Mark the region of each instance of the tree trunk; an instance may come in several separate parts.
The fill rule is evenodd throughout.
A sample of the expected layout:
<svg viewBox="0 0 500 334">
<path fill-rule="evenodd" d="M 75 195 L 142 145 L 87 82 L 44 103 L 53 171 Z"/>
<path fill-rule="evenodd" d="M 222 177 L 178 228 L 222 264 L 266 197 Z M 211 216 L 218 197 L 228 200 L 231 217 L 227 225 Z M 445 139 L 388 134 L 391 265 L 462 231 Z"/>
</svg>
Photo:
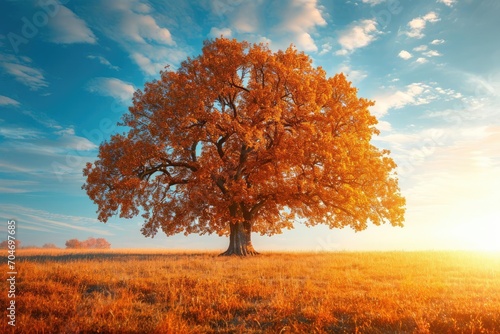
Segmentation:
<svg viewBox="0 0 500 334">
<path fill-rule="evenodd" d="M 255 251 L 251 242 L 251 223 L 246 221 L 244 222 L 239 222 L 234 224 L 230 224 L 230 243 L 228 249 L 223 253 L 219 255 L 223 256 L 237 255 L 240 256 L 247 256 L 258 255 L 259 253 Z"/>
</svg>

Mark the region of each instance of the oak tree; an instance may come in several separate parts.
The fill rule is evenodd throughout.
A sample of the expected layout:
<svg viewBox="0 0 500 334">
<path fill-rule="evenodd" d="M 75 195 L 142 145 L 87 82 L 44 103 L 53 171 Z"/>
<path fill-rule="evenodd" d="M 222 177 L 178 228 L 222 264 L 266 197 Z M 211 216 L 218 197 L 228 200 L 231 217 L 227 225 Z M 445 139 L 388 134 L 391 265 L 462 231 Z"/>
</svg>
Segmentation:
<svg viewBox="0 0 500 334">
<path fill-rule="evenodd" d="M 313 66 L 310 57 L 291 46 L 287 50 L 274 52 L 264 45 L 219 38 L 204 43 L 202 54 L 184 61 L 177 70 L 165 69 L 158 80 L 146 83 L 143 90 L 135 92 L 132 105 L 122 121 L 128 132 L 115 135 L 100 145 L 98 159 L 83 170 L 86 181 L 83 188 L 98 207 L 98 218 L 104 222 L 115 214 L 128 219 L 141 214 L 145 221 L 141 232 L 146 236 L 154 236 L 160 229 L 168 235 L 185 233 L 229 235 L 229 247 L 222 255 L 257 255 L 251 243 L 251 231 L 272 235 L 291 228 L 301 219 L 307 226 L 325 224 L 332 228 L 350 227 L 357 231 L 365 229 L 369 223 L 377 225 L 387 222 L 395 226 L 403 226 L 406 199 L 401 196 L 395 171 L 396 164 L 389 156 L 389 151 L 379 149 L 370 143 L 372 136 L 378 134 L 376 118 L 368 111 L 373 102 L 357 96 L 357 90 L 341 73 L 329 78 L 322 68 Z"/>
</svg>

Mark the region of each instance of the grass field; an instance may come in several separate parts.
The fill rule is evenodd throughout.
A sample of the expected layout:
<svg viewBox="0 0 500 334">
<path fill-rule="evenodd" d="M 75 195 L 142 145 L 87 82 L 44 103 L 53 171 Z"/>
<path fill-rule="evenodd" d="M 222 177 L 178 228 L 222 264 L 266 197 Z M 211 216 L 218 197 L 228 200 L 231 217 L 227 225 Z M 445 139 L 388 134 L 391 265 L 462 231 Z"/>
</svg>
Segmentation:
<svg viewBox="0 0 500 334">
<path fill-rule="evenodd" d="M 133 251 L 53 251 L 49 252 L 21 250 L 17 254 L 16 333 L 341 333 L 500 333 L 500 254 L 456 252 L 403 252 L 271 253 L 252 258 L 217 257 L 215 253 Z M 7 305 L 7 282 L 1 281 L 0 304 Z M 0 332 L 12 332 L 5 315 L 0 325 Z"/>
</svg>

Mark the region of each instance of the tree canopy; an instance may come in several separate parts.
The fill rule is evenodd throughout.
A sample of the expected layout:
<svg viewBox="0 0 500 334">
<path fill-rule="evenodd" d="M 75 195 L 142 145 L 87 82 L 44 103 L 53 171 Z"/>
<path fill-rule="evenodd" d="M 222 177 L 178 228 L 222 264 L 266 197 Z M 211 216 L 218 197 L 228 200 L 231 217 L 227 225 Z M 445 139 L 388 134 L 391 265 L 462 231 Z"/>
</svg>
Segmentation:
<svg viewBox="0 0 500 334">
<path fill-rule="evenodd" d="M 394 226 L 403 226 L 406 199 L 401 196 L 395 172 L 396 165 L 386 150 L 381 150 L 371 144 L 371 137 L 378 134 L 376 118 L 368 111 L 373 102 L 357 97 L 357 91 L 342 73 L 329 78 L 321 67 L 313 67 L 310 57 L 292 47 L 284 51 L 274 52 L 264 45 L 220 38 L 205 42 L 201 55 L 183 62 L 177 70 L 165 69 L 158 80 L 146 83 L 144 89 L 134 94 L 133 104 L 122 120 L 128 132 L 115 135 L 100 145 L 98 160 L 87 165 L 83 172 L 87 179 L 83 187 L 98 207 L 98 218 L 104 222 L 114 214 L 128 219 L 141 214 L 145 221 L 141 233 L 153 237 L 160 229 L 168 235 L 186 233 L 230 235 L 230 246 L 225 254 L 255 254 L 250 239 L 251 231 L 272 235 L 291 228 L 300 220 L 309 226 L 325 224 L 332 228 L 350 227 L 357 231 L 365 229 L 370 222 L 376 225 L 388 222 Z"/>
</svg>

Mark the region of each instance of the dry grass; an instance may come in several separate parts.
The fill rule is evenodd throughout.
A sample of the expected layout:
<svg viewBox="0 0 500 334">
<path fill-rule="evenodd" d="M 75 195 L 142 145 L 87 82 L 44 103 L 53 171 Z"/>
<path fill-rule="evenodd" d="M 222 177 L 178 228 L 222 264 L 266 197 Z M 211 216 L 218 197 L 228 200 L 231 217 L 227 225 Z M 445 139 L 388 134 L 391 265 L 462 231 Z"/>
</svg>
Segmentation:
<svg viewBox="0 0 500 334">
<path fill-rule="evenodd" d="M 308 254 L 302 253 L 266 254 L 253 258 L 218 258 L 215 253 L 134 251 L 77 251 L 18 251 L 17 312 L 16 333 L 300 333 L 500 333 L 500 254 L 452 252 L 406 252 Z M 0 325 L 0 332 L 10 332 L 5 316 Z M 7 305 L 7 294 L 1 292 L 0 305 Z M 7 291 L 6 281 L 2 280 L 0 290 Z"/>
</svg>

